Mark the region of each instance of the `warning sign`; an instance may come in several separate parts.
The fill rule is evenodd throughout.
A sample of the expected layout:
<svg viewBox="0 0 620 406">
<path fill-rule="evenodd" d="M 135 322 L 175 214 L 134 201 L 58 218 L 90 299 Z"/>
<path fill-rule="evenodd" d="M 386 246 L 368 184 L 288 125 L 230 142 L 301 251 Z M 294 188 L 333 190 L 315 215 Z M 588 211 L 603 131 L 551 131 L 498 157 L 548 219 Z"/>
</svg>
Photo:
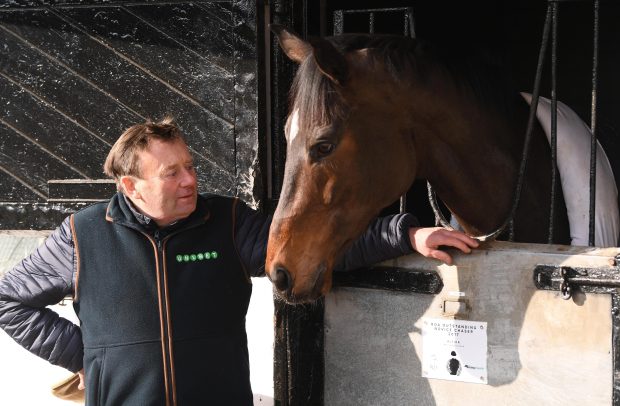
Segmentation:
<svg viewBox="0 0 620 406">
<path fill-rule="evenodd" d="M 476 383 L 487 383 L 487 323 L 470 321 L 432 318 L 424 318 L 423 322 L 422 337 L 422 377 Z"/>
</svg>

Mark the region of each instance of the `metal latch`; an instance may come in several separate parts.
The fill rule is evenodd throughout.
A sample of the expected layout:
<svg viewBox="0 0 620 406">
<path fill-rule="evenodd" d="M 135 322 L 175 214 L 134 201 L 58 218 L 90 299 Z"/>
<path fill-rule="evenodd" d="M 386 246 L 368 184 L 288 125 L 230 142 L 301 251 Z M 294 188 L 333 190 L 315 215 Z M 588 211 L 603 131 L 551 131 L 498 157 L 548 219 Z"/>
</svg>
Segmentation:
<svg viewBox="0 0 620 406">
<path fill-rule="evenodd" d="M 536 287 L 543 290 L 553 290 L 560 291 L 562 298 L 566 300 L 570 299 L 576 289 L 585 293 L 615 293 L 620 286 L 620 269 L 618 266 L 618 257 L 611 259 L 610 268 L 590 268 L 544 265 L 537 265 L 534 270 L 533 276 Z"/>
</svg>

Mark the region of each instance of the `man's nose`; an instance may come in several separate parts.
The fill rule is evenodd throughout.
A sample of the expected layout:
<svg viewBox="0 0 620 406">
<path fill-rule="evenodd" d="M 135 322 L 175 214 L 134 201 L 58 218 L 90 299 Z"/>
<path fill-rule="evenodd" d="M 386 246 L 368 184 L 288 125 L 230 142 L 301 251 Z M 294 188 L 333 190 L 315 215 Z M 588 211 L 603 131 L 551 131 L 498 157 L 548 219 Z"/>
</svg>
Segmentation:
<svg viewBox="0 0 620 406">
<path fill-rule="evenodd" d="M 185 187 L 188 186 L 192 186 L 196 184 L 196 173 L 194 169 L 193 168 L 191 169 L 184 169 L 183 171 L 183 175 L 181 185 Z"/>
</svg>

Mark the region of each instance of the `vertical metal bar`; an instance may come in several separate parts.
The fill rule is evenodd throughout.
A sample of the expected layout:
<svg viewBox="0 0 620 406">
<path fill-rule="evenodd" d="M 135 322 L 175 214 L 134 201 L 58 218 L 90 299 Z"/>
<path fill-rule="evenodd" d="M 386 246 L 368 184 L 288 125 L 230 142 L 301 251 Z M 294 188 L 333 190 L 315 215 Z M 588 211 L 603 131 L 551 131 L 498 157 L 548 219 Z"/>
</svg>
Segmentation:
<svg viewBox="0 0 620 406">
<path fill-rule="evenodd" d="M 404 15 L 403 24 L 404 24 L 403 33 L 404 36 L 409 36 L 410 38 L 410 34 L 408 24 L 409 19 L 408 18 L 408 14 L 407 11 Z"/>
<path fill-rule="evenodd" d="M 308 39 L 308 7 L 307 0 L 303 0 L 302 3 L 302 12 L 303 17 L 302 21 L 303 23 L 303 30 L 302 34 L 304 39 Z"/>
<path fill-rule="evenodd" d="M 540 85 L 542 74 L 542 70 L 546 53 L 547 45 L 549 41 L 549 34 L 551 23 L 551 17 L 552 5 L 548 4 L 542 38 L 539 52 L 538 61 L 531 103 L 522 155 L 522 161 L 519 170 L 518 180 L 515 189 L 513 205 L 508 219 L 509 227 L 509 241 L 514 241 L 514 219 L 520 198 L 522 187 L 521 177 L 524 177 L 527 165 L 527 159 L 530 141 L 539 100 Z"/>
<path fill-rule="evenodd" d="M 273 154 L 274 152 L 272 134 L 272 87 L 271 74 L 272 70 L 271 59 L 272 55 L 271 44 L 272 40 L 268 26 L 271 20 L 270 7 L 266 2 L 263 6 L 263 28 L 264 26 L 263 51 L 264 69 L 263 76 L 264 80 L 258 82 L 259 86 L 263 86 L 265 120 L 264 118 L 265 150 L 265 159 L 266 163 L 264 166 L 266 174 L 266 193 L 267 201 L 271 201 L 275 195 L 273 182 L 274 178 L 273 170 L 274 160 Z"/>
<path fill-rule="evenodd" d="M 612 351 L 613 373 L 613 386 L 612 405 L 616 406 L 620 405 L 620 350 L 620 296 L 617 292 L 610 295 L 612 307 L 611 311 L 612 319 Z"/>
<path fill-rule="evenodd" d="M 406 13 L 406 18 L 408 18 L 409 26 L 409 34 L 411 38 L 416 38 L 415 26 L 414 21 L 413 7 L 408 7 Z"/>
<path fill-rule="evenodd" d="M 369 15 L 369 33 L 372 34 L 374 33 L 375 18 L 375 14 L 374 12 L 370 12 Z"/>
<path fill-rule="evenodd" d="M 415 34 L 414 30 L 412 13 L 413 15 L 413 10 L 410 6 L 405 12 L 404 25 L 404 36 L 408 35 L 412 38 L 415 38 Z M 405 192 L 400 198 L 400 214 L 407 212 L 407 197 Z"/>
<path fill-rule="evenodd" d="M 557 190 L 557 176 L 558 172 L 557 167 L 557 41 L 558 19 L 558 2 L 552 2 L 552 35 L 551 58 L 551 153 L 552 157 L 551 164 L 551 192 L 548 237 L 548 244 L 553 243 L 553 236 L 556 196 Z"/>
<path fill-rule="evenodd" d="M 333 34 L 335 35 L 339 35 L 343 33 L 344 31 L 344 15 L 343 10 L 335 10 L 334 13 L 333 20 L 334 18 L 334 23 Z"/>
<path fill-rule="evenodd" d="M 326 11 L 327 9 L 326 4 L 327 0 L 319 0 L 319 17 L 320 33 L 320 37 L 324 37 L 327 36 L 327 20 Z"/>
<path fill-rule="evenodd" d="M 407 201 L 406 194 L 404 194 L 400 197 L 400 201 L 399 210 L 401 214 L 407 212 Z"/>
<path fill-rule="evenodd" d="M 589 245 L 594 247 L 595 241 L 595 208 L 596 186 L 596 152 L 597 148 L 596 131 L 597 86 L 598 77 L 598 46 L 599 24 L 599 0 L 594 0 L 594 17 L 593 40 L 593 53 L 592 76 L 592 89 L 591 126 L 591 145 L 590 168 L 590 201 L 589 234 Z"/>
</svg>

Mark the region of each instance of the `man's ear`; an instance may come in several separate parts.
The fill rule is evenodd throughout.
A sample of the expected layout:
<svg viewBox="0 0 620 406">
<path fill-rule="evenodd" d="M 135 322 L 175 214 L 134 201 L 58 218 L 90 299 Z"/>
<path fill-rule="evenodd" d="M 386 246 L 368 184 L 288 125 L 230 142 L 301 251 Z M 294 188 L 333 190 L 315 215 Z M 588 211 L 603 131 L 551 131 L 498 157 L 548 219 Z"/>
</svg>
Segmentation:
<svg viewBox="0 0 620 406">
<path fill-rule="evenodd" d="M 136 179 L 129 175 L 120 176 L 119 183 L 124 194 L 133 199 L 140 199 L 141 197 L 140 193 L 136 188 Z"/>
<path fill-rule="evenodd" d="M 280 45 L 285 54 L 293 61 L 299 64 L 305 60 L 312 51 L 312 46 L 297 35 L 293 31 L 289 31 L 286 27 L 278 24 L 270 24 L 269 28 L 277 37 Z"/>
</svg>

